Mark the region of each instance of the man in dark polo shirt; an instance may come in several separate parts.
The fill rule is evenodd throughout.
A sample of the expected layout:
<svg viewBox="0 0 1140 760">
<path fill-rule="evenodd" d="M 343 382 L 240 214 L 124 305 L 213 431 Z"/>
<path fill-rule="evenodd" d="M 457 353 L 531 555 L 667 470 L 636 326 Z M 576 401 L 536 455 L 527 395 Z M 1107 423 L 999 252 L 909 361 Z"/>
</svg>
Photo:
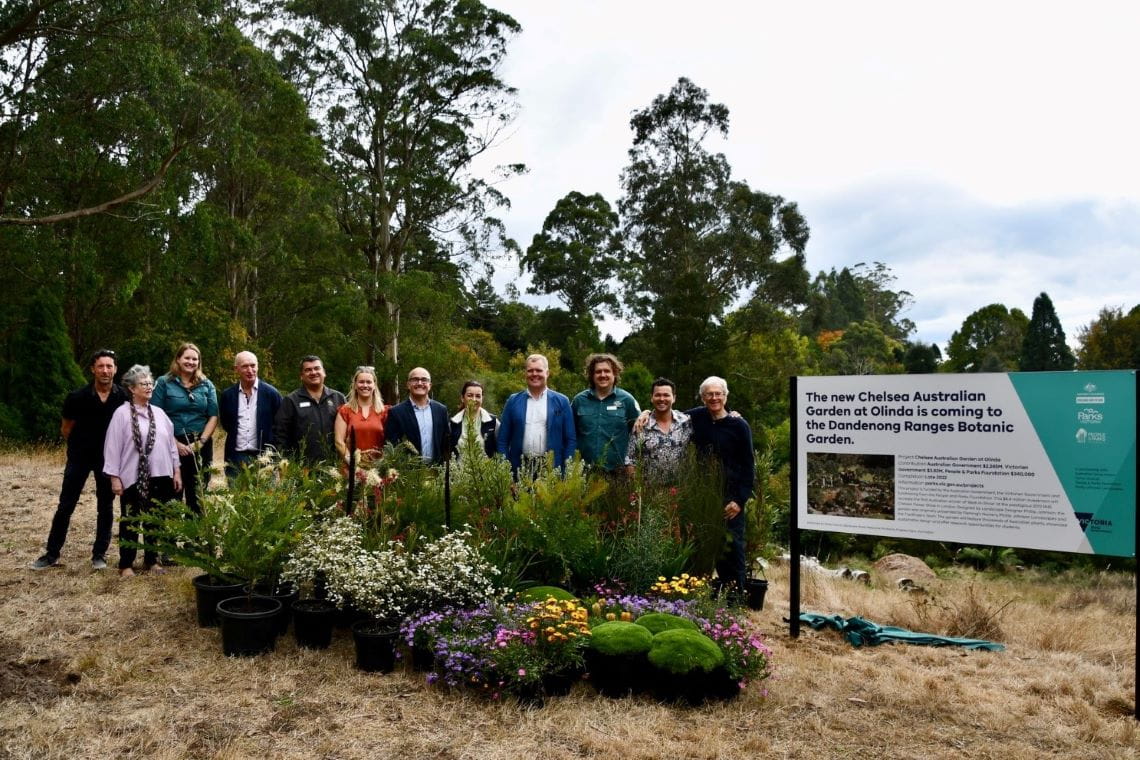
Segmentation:
<svg viewBox="0 0 1140 760">
<path fill-rule="evenodd" d="M 112 414 L 127 398 L 125 391 L 113 382 L 116 372 L 115 352 L 104 349 L 93 353 L 90 368 L 94 378 L 92 383 L 69 394 L 63 404 L 61 434 L 67 442 L 67 457 L 59 501 L 52 523 L 44 554 L 32 563 L 32 569 L 42 569 L 58 565 L 61 552 L 66 539 L 71 517 L 89 475 L 95 475 L 97 510 L 96 534 L 92 549 L 92 566 L 96 571 L 107 568 L 105 555 L 110 543 L 114 519 L 114 497 L 109 479 L 103 474 L 103 443 Z"/>
</svg>

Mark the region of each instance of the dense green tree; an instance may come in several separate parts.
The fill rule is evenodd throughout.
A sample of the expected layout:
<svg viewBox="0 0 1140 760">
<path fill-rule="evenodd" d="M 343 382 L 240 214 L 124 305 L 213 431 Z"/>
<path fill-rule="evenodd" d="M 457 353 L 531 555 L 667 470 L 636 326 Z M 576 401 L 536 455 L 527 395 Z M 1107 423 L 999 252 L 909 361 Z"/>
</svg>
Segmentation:
<svg viewBox="0 0 1140 760">
<path fill-rule="evenodd" d="M 915 329 L 912 321 L 902 316 L 913 300 L 909 291 L 892 289 L 896 278 L 884 263 L 874 262 L 870 265 L 860 263 L 850 268 L 845 267 L 837 273 L 834 268 L 828 273 L 820 272 L 813 281 L 807 304 L 800 316 L 801 328 L 806 335 L 815 336 L 822 331 L 843 329 L 852 322 L 870 321 L 878 325 L 881 331 L 893 340 L 903 341 Z"/>
<path fill-rule="evenodd" d="M 621 276 L 626 287 L 626 303 L 638 326 L 650 332 L 656 353 L 647 365 L 677 382 L 683 395 L 692 392 L 702 375 L 721 365 L 726 342 L 721 322 L 728 305 L 746 296 L 774 308 L 790 308 L 805 298 L 808 282 L 803 253 L 810 231 L 794 203 L 750 188 L 745 182 L 733 179 L 725 155 L 708 151 L 706 138 L 728 133 L 728 108 L 708 101 L 708 93 L 682 77 L 667 94 L 656 97 L 648 108 L 634 114 L 630 124 L 634 134 L 629 163 L 622 173 L 623 196 L 619 204 L 628 252 Z"/>
<path fill-rule="evenodd" d="M 1021 371 L 1063 370 L 1068 371 L 1074 368 L 1076 360 L 1071 350 L 1066 343 L 1065 334 L 1051 300 L 1043 291 L 1034 301 L 1032 313 L 1022 344 L 1019 365 Z"/>
<path fill-rule="evenodd" d="M 942 355 L 938 345 L 933 343 L 928 345 L 920 342 L 906 342 L 902 360 L 905 372 L 909 374 L 920 374 L 937 372 Z"/>
<path fill-rule="evenodd" d="M 33 440 L 54 440 L 58 438 L 61 406 L 66 394 L 84 383 L 83 374 L 73 358 L 59 303 L 53 298 L 46 296 L 31 300 L 8 345 L 0 373 L 0 423 L 7 417 L 13 429 L 0 431 L 0 435 Z"/>
<path fill-rule="evenodd" d="M 941 366 L 943 370 L 953 372 L 997 372 L 1016 371 L 1023 341 L 1030 319 L 1018 308 L 1010 309 L 1001 304 L 990 304 L 968 315 L 959 330 L 953 333 L 948 344 L 947 359 Z"/>
<path fill-rule="evenodd" d="M 903 368 L 899 360 L 902 353 L 902 345 L 884 333 L 876 321 L 867 320 L 849 324 L 837 340 L 828 344 L 821 361 L 821 367 L 826 374 L 858 375 L 865 374 L 889 374 L 901 372 Z"/>
<path fill-rule="evenodd" d="M 347 271 L 364 294 L 370 319 L 358 341 L 366 346 L 366 360 L 382 352 L 392 366 L 399 366 L 402 300 L 398 285 L 423 238 L 430 237 L 447 256 L 458 259 L 483 255 L 503 228 L 490 214 L 506 200 L 485 180 L 472 174 L 472 162 L 491 147 L 515 114 L 513 91 L 498 77 L 508 38 L 520 29 L 511 17 L 473 0 L 360 0 L 352 3 L 321 0 L 281 0 L 274 5 L 274 42 L 290 75 L 323 117 L 322 129 L 328 156 L 340 186 L 336 210 L 340 230 L 360 263 Z"/>
<path fill-rule="evenodd" d="M 602 309 L 614 314 L 619 313 L 619 303 L 613 288 L 621 245 L 617 234 L 619 218 L 604 197 L 597 193 L 587 196 L 575 190 L 560 199 L 546 218 L 541 232 L 536 234 L 521 259 L 523 269 L 533 274 L 533 282 L 527 291 L 533 294 L 555 294 L 562 300 L 571 315 L 581 317 Z"/>
<path fill-rule="evenodd" d="M 1140 369 L 1140 303 L 1125 314 L 1120 307 L 1104 307 L 1099 313 L 1097 318 L 1079 331 L 1078 338 L 1079 343 L 1078 354 L 1080 369 L 1087 370 L 1114 369 Z"/>
</svg>

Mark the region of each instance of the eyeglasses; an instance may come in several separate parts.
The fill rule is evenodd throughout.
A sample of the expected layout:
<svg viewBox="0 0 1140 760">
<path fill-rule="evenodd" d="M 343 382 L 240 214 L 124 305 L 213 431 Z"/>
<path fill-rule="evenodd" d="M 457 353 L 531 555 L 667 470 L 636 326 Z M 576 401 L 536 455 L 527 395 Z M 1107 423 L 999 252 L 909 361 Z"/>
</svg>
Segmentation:
<svg viewBox="0 0 1140 760">
<path fill-rule="evenodd" d="M 155 384 L 153 380 L 148 380 L 144 381 L 139 381 L 135 383 L 135 387 L 147 388 L 154 387 Z"/>
<path fill-rule="evenodd" d="M 427 377 L 410 377 L 409 380 L 410 383 L 430 383 L 431 379 Z"/>
</svg>

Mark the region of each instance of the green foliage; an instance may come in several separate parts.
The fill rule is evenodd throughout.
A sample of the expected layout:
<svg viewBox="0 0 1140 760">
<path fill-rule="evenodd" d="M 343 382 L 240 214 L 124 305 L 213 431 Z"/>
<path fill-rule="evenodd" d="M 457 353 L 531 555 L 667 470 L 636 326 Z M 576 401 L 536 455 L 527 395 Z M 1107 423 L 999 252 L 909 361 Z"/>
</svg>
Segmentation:
<svg viewBox="0 0 1140 760">
<path fill-rule="evenodd" d="M 451 264 L 481 256 L 495 241 L 504 246 L 502 224 L 491 215 L 505 200 L 492 184 L 472 174 L 471 163 L 495 143 L 514 116 L 513 91 L 498 77 L 508 38 L 520 30 L 513 18 L 473 0 L 372 0 L 348 4 L 306 0 L 271 3 L 272 40 L 289 75 L 301 90 L 312 94 L 312 107 L 325 117 L 321 126 L 329 161 L 339 184 L 336 206 L 337 221 L 354 262 L 345 272 L 349 285 L 365 297 L 363 342 L 370 364 L 381 354 L 397 364 L 404 309 L 431 303 L 431 292 L 422 290 L 409 301 L 400 281 L 426 257 Z M 455 277 L 459 269 L 433 266 L 437 278 Z M 522 166 L 508 166 L 503 175 L 521 172 Z"/>
<path fill-rule="evenodd" d="M 901 372 L 903 368 L 896 358 L 901 352 L 902 343 L 889 337 L 876 323 L 869 321 L 850 323 L 842 332 L 838 340 L 829 344 L 823 355 L 820 368 L 827 374 L 859 375 L 866 374 L 891 374 Z"/>
<path fill-rule="evenodd" d="M 573 190 L 558 201 L 543 223 L 542 231 L 534 236 L 533 241 L 521 258 L 522 269 L 535 275 L 527 292 L 538 294 L 557 294 L 573 317 L 579 318 L 603 308 L 615 314 L 619 312 L 618 301 L 606 276 L 594 276 L 596 272 L 609 273 L 618 266 L 620 247 L 617 232 L 619 218 L 602 195 L 596 193 L 588 196 Z"/>
<path fill-rule="evenodd" d="M 1078 353 L 1080 369 L 1087 370 L 1140 368 L 1140 303 L 1125 315 L 1120 307 L 1104 307 L 1089 325 L 1081 329 L 1078 335 L 1079 344 Z"/>
<path fill-rule="evenodd" d="M 724 477 L 723 470 L 717 461 L 704 459 L 690 448 L 682 461 L 675 493 L 669 488 L 661 496 L 668 496 L 670 504 L 676 504 L 677 518 L 682 537 L 690 544 L 691 549 L 685 570 L 694 575 L 711 575 L 717 560 L 723 551 L 725 530 L 723 509 Z M 675 573 L 662 573 L 657 574 L 669 577 Z"/>
<path fill-rule="evenodd" d="M 591 648 L 604 655 L 617 656 L 630 656 L 649 652 L 654 636 L 647 628 L 631 622 L 619 621 L 609 621 L 595 626 L 591 630 Z"/>
<path fill-rule="evenodd" d="M 941 366 L 944 371 L 955 372 L 1004 372 L 1017 370 L 1022 345 L 1029 321 L 1023 312 L 1015 308 L 1010 310 L 1001 304 L 990 304 L 968 315 L 959 330 L 953 333 L 948 344 L 947 359 Z"/>
<path fill-rule="evenodd" d="M 681 629 L 697 631 L 698 627 L 692 620 L 669 613 L 657 612 L 652 612 L 641 615 L 633 622 L 646 628 L 655 635 L 667 630 Z"/>
<path fill-rule="evenodd" d="M 53 298 L 44 295 L 30 299 L 26 312 L 7 346 L 7 355 L 0 370 L 0 424 L 7 418 L 12 421 L 0 427 L 6 436 L 15 440 L 45 441 L 58 439 L 63 400 L 70 391 L 84 384 L 83 374 L 72 358 L 71 348 L 58 304 Z"/>
<path fill-rule="evenodd" d="M 651 369 L 676 381 L 684 399 L 721 359 L 725 341 L 719 324 L 728 306 L 750 287 L 754 300 L 777 307 L 787 307 L 803 301 L 808 285 L 803 256 L 809 229 L 794 203 L 752 189 L 743 181 L 733 180 L 726 157 L 708 151 L 705 138 L 728 133 L 728 109 L 708 101 L 708 93 L 682 77 L 668 93 L 657 96 L 649 107 L 634 114 L 629 124 L 634 134 L 629 163 L 622 174 L 623 197 L 619 203 L 627 248 L 626 261 L 621 274 L 626 290 L 626 304 L 656 350 L 652 357 L 639 356 Z"/>
<path fill-rule="evenodd" d="M 609 578 L 620 578 L 628 592 L 638 594 L 647 591 L 660 576 L 671 577 L 684 571 L 688 565 L 692 547 L 691 542 L 684 538 L 677 517 L 678 511 L 677 504 L 645 499 L 641 505 L 637 518 L 613 534 L 607 569 L 595 576 L 594 581 L 599 582 Z"/>
<path fill-rule="evenodd" d="M 1032 371 L 1055 370 L 1068 371 L 1074 368 L 1076 360 L 1065 340 L 1065 335 L 1050 298 L 1043 291 L 1034 301 L 1031 317 L 1022 343 L 1019 364 L 1020 371 Z"/>
<path fill-rule="evenodd" d="M 565 478 L 550 465 L 534 476 L 523 474 L 518 483 L 516 500 L 505 507 L 526 521 L 520 525 L 517 550 L 536 557 L 528 569 L 529 578 L 537 582 L 583 589 L 596 579 L 607 576 L 607 552 L 598 530 L 598 521 L 591 508 L 606 491 L 604 481 L 589 477 L 581 460 L 577 457 L 566 465 Z"/>
<path fill-rule="evenodd" d="M 313 499 L 312 492 L 324 490 L 323 477 L 311 475 L 296 467 L 267 465 L 244 468 L 225 491 L 213 490 L 204 492 L 200 500 L 202 513 L 196 514 L 180 501 L 171 501 L 154 511 L 130 518 L 158 551 L 182 564 L 197 567 L 216 578 L 252 584 L 266 582 L 275 583 L 290 555 L 311 523 L 312 515 L 306 507 Z"/>
<path fill-rule="evenodd" d="M 714 641 L 698 631 L 678 628 L 661 631 L 653 637 L 648 656 L 649 660 L 654 666 L 674 674 L 684 674 L 699 670 L 708 673 L 725 662 L 724 654 Z"/>
<path fill-rule="evenodd" d="M 562 588 L 555 586 L 544 585 L 531 587 L 520 591 L 517 596 L 517 600 L 521 602 L 544 602 L 549 598 L 553 598 L 560 601 L 577 601 L 577 598 L 570 592 Z"/>
<path fill-rule="evenodd" d="M 937 372 L 942 356 L 941 352 L 937 344 L 929 344 L 906 342 L 902 361 L 904 370 L 908 374 L 920 374 Z"/>
</svg>

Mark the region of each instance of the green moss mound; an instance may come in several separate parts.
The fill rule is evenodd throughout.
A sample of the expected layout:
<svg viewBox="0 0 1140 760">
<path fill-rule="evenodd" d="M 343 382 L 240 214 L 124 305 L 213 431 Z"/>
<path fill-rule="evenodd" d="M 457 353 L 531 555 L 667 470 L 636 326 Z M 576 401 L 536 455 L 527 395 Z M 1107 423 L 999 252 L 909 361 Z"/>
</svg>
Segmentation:
<svg viewBox="0 0 1140 760">
<path fill-rule="evenodd" d="M 667 630 L 681 629 L 699 631 L 698 625 L 691 620 L 674 614 L 657 612 L 643 614 L 633 622 L 650 630 L 654 635 Z"/>
<path fill-rule="evenodd" d="M 649 651 L 653 640 L 653 634 L 646 628 L 631 622 L 617 621 L 609 621 L 601 624 L 591 629 L 591 647 L 600 654 L 617 656 L 641 654 Z"/>
<path fill-rule="evenodd" d="M 724 663 L 724 654 L 714 641 L 698 631 L 686 629 L 673 629 L 663 631 L 653 637 L 648 655 L 649 661 L 658 668 L 676 674 L 686 674 L 698 670 L 709 672 Z"/>
<path fill-rule="evenodd" d="M 537 586 L 520 591 L 517 595 L 517 599 L 522 602 L 543 602 L 552 597 L 560 601 L 577 601 L 577 598 L 567 590 L 553 586 Z"/>
</svg>

